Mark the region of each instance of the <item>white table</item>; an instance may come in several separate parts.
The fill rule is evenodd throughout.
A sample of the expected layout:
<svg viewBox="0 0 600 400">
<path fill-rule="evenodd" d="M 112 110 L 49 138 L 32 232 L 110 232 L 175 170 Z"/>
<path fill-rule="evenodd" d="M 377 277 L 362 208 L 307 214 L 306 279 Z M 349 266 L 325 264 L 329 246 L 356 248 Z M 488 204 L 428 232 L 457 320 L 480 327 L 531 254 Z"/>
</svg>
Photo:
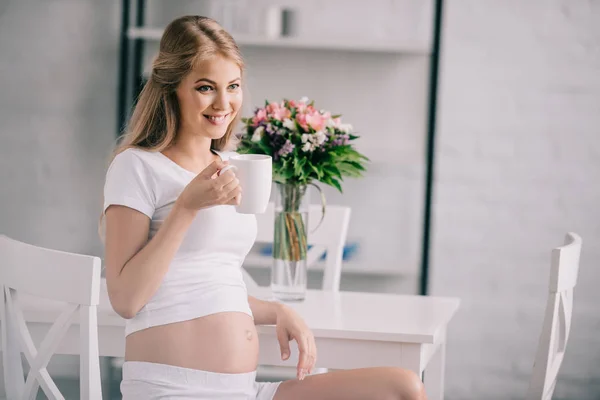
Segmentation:
<svg viewBox="0 0 600 400">
<path fill-rule="evenodd" d="M 328 292 L 309 290 L 305 302 L 287 303 L 303 317 L 314 334 L 319 353 L 317 367 L 344 369 L 381 366 L 397 366 L 411 370 L 423 377 L 429 400 L 443 399 L 446 337 L 446 328 L 459 306 L 459 299 L 451 298 L 349 292 Z M 110 307 L 104 280 L 98 310 L 99 355 L 120 357 L 124 356 L 124 321 Z M 21 302 L 34 342 L 38 343 L 58 315 L 62 304 L 23 296 Z M 259 326 L 260 349 L 259 364 L 293 366 L 298 362 L 297 347 L 292 343 L 292 356 L 286 361 L 281 360 L 274 326 Z M 77 326 L 71 326 L 56 354 L 78 354 L 79 331 Z M 264 288 L 249 294 L 262 299 L 270 299 L 270 289 Z"/>
</svg>

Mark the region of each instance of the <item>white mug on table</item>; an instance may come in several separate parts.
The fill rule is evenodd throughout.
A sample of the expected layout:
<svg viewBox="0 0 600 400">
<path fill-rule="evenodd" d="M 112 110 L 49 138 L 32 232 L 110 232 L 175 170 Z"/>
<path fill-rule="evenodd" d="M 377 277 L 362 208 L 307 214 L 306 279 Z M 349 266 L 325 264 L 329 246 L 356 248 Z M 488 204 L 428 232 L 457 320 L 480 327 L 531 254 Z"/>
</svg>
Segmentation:
<svg viewBox="0 0 600 400">
<path fill-rule="evenodd" d="M 269 155 L 251 154 L 237 154 L 229 158 L 229 164 L 218 173 L 222 173 L 229 169 L 233 169 L 242 189 L 241 205 L 236 206 L 236 212 L 244 214 L 260 214 L 265 212 L 270 198 L 272 177 L 272 159 Z"/>
</svg>

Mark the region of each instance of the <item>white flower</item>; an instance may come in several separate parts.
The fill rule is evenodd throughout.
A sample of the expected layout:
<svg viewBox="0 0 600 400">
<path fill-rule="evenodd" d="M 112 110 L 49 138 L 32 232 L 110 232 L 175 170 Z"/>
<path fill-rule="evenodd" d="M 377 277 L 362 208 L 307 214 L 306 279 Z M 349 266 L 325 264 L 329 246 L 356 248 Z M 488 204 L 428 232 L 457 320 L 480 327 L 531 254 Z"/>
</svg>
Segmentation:
<svg viewBox="0 0 600 400">
<path fill-rule="evenodd" d="M 255 142 L 259 142 L 262 138 L 265 130 L 263 126 L 258 126 L 260 127 L 256 128 L 251 139 L 251 141 Z"/>
<path fill-rule="evenodd" d="M 311 135 L 306 133 L 301 135 L 301 139 L 302 143 L 306 143 L 307 142 L 311 139 Z"/>
<path fill-rule="evenodd" d="M 350 124 L 340 124 L 338 128 L 341 131 L 345 133 L 350 133 L 353 129 L 352 125 Z"/>
<path fill-rule="evenodd" d="M 316 142 L 317 145 L 319 145 L 323 144 L 326 140 L 327 138 L 324 132 L 323 131 L 319 131 L 314 134 L 315 138 L 314 138 L 313 142 Z"/>
<path fill-rule="evenodd" d="M 302 151 L 307 152 L 312 151 L 312 149 L 313 145 L 309 142 L 307 142 L 303 145 L 302 150 Z"/>
<path fill-rule="evenodd" d="M 294 131 L 296 130 L 296 124 L 290 119 L 288 118 L 283 121 L 283 126 L 288 129 Z"/>
<path fill-rule="evenodd" d="M 300 100 L 300 102 L 307 103 L 309 102 L 309 98 L 307 96 L 303 96 Z"/>
</svg>

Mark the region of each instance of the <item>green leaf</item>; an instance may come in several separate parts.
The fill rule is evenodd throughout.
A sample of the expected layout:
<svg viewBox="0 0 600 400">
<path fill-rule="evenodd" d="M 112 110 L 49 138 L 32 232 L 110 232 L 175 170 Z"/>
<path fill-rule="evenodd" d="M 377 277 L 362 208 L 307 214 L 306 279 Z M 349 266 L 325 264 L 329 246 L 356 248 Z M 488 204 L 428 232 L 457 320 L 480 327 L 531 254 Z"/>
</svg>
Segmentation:
<svg viewBox="0 0 600 400">
<path fill-rule="evenodd" d="M 340 170 L 334 165 L 326 165 L 325 167 L 324 165 L 324 170 L 328 172 L 329 174 L 334 176 L 340 179 L 342 179 L 342 175 Z"/>
<path fill-rule="evenodd" d="M 362 175 L 361 171 L 357 169 L 346 163 L 341 163 L 339 166 L 340 172 L 341 172 L 343 176 L 357 177 L 361 177 Z"/>
<path fill-rule="evenodd" d="M 318 168 L 311 163 L 309 163 L 309 167 L 316 176 L 317 181 L 318 180 L 321 180 L 323 176 L 323 172 Z"/>
<path fill-rule="evenodd" d="M 302 157 L 294 157 L 293 161 L 294 173 L 294 174 L 298 176 L 302 176 L 303 174 L 304 165 L 306 164 L 306 158 Z"/>
<path fill-rule="evenodd" d="M 352 161 L 347 161 L 346 163 L 350 165 L 356 169 L 360 170 L 361 171 L 365 171 L 366 169 L 360 162 Z"/>
<path fill-rule="evenodd" d="M 339 181 L 333 178 L 329 178 L 327 179 L 323 179 L 322 182 L 329 185 L 334 187 L 335 188 L 341 193 L 343 193 L 341 185 Z"/>
<path fill-rule="evenodd" d="M 262 152 L 267 155 L 273 155 L 273 151 L 271 147 L 267 137 L 263 135 L 263 137 L 260 141 L 256 142 L 254 142 Z"/>
</svg>

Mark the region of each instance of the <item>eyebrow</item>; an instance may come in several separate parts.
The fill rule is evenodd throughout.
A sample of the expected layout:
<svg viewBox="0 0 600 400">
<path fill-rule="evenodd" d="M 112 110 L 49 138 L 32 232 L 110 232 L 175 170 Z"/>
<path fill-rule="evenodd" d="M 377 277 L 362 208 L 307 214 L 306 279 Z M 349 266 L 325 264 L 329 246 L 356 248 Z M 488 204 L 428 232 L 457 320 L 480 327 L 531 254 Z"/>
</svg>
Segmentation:
<svg viewBox="0 0 600 400">
<path fill-rule="evenodd" d="M 195 83 L 195 84 L 199 82 L 204 81 L 216 86 L 217 85 L 216 82 L 213 81 L 207 78 L 199 78 Z M 231 84 L 241 79 L 242 78 L 238 77 L 229 82 L 229 84 Z"/>
</svg>

